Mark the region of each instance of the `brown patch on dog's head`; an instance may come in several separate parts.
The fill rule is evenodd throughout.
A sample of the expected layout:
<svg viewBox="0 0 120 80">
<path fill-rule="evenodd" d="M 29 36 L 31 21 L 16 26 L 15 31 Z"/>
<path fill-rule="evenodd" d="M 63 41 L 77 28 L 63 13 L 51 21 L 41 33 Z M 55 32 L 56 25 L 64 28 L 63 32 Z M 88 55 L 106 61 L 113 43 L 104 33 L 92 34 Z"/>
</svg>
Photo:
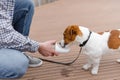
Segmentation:
<svg viewBox="0 0 120 80">
<path fill-rule="evenodd" d="M 66 45 L 75 40 L 75 39 L 77 35 L 82 36 L 82 32 L 80 30 L 78 25 L 72 25 L 68 26 L 65 30 L 63 34 L 64 38 L 64 45 Z"/>
<path fill-rule="evenodd" d="M 110 36 L 108 42 L 108 47 L 111 49 L 118 49 L 120 46 L 120 31 L 118 30 L 113 30 L 110 32 Z"/>
</svg>

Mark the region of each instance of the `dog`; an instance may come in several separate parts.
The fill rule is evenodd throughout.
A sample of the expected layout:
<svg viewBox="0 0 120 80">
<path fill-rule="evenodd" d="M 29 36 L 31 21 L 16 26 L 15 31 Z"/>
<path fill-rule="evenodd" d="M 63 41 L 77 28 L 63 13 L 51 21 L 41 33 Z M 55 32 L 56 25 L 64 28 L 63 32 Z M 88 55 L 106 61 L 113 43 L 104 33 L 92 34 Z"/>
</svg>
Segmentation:
<svg viewBox="0 0 120 80">
<path fill-rule="evenodd" d="M 68 26 L 65 30 L 63 34 L 63 39 L 60 43 L 62 47 L 68 47 L 74 44 L 78 45 L 78 46 L 82 47 L 83 51 L 83 53 L 85 53 L 86 54 L 88 58 L 88 62 L 84 65 L 83 64 L 83 69 L 85 70 L 89 70 L 87 69 L 92 68 L 91 70 L 91 74 L 95 75 L 99 73 L 98 72 L 100 60 L 101 59 L 103 54 L 108 53 L 114 51 L 119 51 L 120 53 L 120 29 L 119 29 L 108 31 L 97 33 L 92 31 L 85 27 L 76 25 L 72 25 Z M 116 60 L 119 62 L 120 62 L 120 59 Z"/>
</svg>

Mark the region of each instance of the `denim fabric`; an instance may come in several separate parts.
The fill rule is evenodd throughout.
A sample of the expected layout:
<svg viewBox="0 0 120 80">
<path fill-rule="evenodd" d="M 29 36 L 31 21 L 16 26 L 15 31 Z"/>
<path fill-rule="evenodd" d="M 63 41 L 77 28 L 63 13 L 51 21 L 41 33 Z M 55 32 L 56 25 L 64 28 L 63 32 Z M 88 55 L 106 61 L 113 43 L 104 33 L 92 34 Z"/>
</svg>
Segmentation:
<svg viewBox="0 0 120 80">
<path fill-rule="evenodd" d="M 28 59 L 22 52 L 16 50 L 10 49 L 6 49 L 2 48 L 4 49 L 0 49 L 0 78 L 17 78 L 21 77 L 25 74 L 28 67 L 29 60 Z"/>
<path fill-rule="evenodd" d="M 2 48 L 1 50 L 0 48 L 0 78 L 17 78 L 21 77 L 26 73 L 29 63 L 29 61 L 25 55 L 21 52 L 16 50 L 10 49 L 6 49 Z M 34 12 L 34 7 L 33 0 L 15 0 L 15 6 L 13 18 L 13 22 L 12 24 L 15 30 L 19 32 L 25 36 L 28 36 L 29 35 L 29 31 L 32 19 Z"/>
<path fill-rule="evenodd" d="M 3 48 L 15 49 L 21 51 L 35 52 L 38 51 L 39 46 L 39 42 L 38 42 L 34 40 L 30 39 L 30 37 L 25 37 L 29 34 L 29 30 L 32 14 L 33 16 L 34 8 L 32 1 L 28 0 L 23 0 L 25 1 L 19 0 L 0 0 L 0 49 Z M 28 11 L 23 14 L 27 16 L 23 16 L 22 8 L 23 9 L 28 9 Z M 17 13 L 16 17 L 14 17 L 14 21 L 13 19 L 13 15 L 15 16 L 16 12 L 16 11 L 21 13 Z M 19 5 L 22 7 L 17 10 L 16 9 L 15 7 L 18 7 Z M 14 14 L 14 10 L 15 8 L 15 12 Z M 22 5 L 23 3 L 24 5 L 24 6 Z M 14 28 L 15 26 L 16 30 Z M 15 4 L 16 1 L 16 6 Z M 19 2 L 20 1 L 22 2 Z"/>
<path fill-rule="evenodd" d="M 24 35 L 24 36 L 28 36 L 29 35 L 29 31 L 32 20 L 32 19 L 34 12 L 34 7 L 33 0 L 15 0 L 15 8 L 13 20 L 13 25 L 14 29 Z"/>
</svg>

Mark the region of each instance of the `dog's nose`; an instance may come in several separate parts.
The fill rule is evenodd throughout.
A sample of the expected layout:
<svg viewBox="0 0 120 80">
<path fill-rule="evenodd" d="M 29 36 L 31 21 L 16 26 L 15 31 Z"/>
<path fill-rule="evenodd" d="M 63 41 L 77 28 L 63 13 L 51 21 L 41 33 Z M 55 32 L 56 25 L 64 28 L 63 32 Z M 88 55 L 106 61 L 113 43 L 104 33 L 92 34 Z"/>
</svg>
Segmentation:
<svg viewBox="0 0 120 80">
<path fill-rule="evenodd" d="M 65 48 L 66 44 L 64 42 L 63 46 L 60 41 L 59 44 L 62 48 Z"/>
<path fill-rule="evenodd" d="M 69 43 L 64 43 L 64 46 L 68 44 Z"/>
<path fill-rule="evenodd" d="M 59 45 L 61 45 L 61 42 L 59 42 Z"/>
<path fill-rule="evenodd" d="M 68 43 L 64 43 L 63 49 L 64 48 L 65 48 Z"/>
</svg>

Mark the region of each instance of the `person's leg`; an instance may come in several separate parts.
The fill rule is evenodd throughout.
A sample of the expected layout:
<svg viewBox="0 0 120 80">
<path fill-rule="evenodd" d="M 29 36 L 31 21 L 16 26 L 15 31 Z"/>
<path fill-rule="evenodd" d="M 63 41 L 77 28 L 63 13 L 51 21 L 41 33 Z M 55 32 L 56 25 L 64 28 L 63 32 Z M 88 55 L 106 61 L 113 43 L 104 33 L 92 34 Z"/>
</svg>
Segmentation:
<svg viewBox="0 0 120 80">
<path fill-rule="evenodd" d="M 15 4 L 14 13 L 13 17 L 14 15 L 13 19 L 13 23 L 12 24 L 15 30 L 22 34 L 22 35 L 27 36 L 29 35 L 30 26 L 32 21 L 32 19 L 34 12 L 34 5 L 33 0 L 15 0 Z"/>
<path fill-rule="evenodd" d="M 23 35 L 27 37 L 29 34 L 30 27 L 32 20 L 32 19 L 34 12 L 34 5 L 33 0 L 15 0 L 15 5 L 13 19 L 12 26 L 13 24 L 14 29 Z M 42 60 L 41 60 L 37 58 L 32 57 L 28 55 L 25 53 L 25 54 L 29 60 L 29 67 L 37 67 L 41 65 L 42 64 Z"/>
<path fill-rule="evenodd" d="M 23 76 L 26 72 L 28 67 L 29 61 L 25 55 L 21 52 L 16 50 L 10 49 L 0 49 L 0 78 L 4 78 L 2 79 L 7 78 L 18 78 Z"/>
</svg>

